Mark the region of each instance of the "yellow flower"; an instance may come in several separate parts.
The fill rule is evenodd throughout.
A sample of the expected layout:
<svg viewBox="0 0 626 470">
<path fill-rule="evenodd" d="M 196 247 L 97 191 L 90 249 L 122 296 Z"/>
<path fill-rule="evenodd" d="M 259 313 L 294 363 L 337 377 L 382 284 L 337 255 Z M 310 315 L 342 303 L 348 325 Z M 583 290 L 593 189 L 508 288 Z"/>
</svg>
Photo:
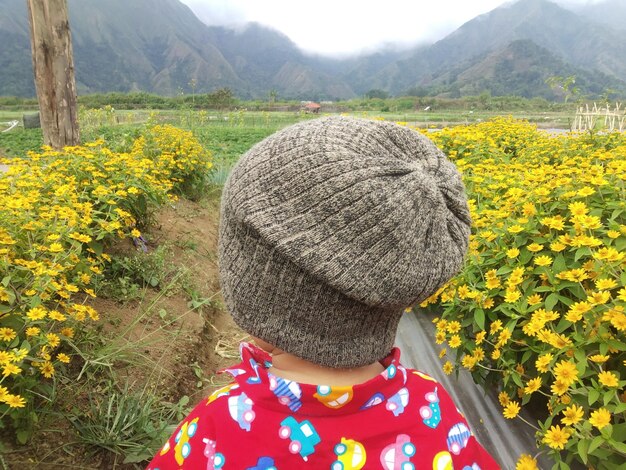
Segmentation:
<svg viewBox="0 0 626 470">
<path fill-rule="evenodd" d="M 553 373 L 557 381 L 561 381 L 570 385 L 575 382 L 578 376 L 578 371 L 575 364 L 572 362 L 564 360 L 555 365 Z"/>
<path fill-rule="evenodd" d="M 492 352 L 491 357 L 493 360 L 497 360 L 500 358 L 501 354 L 501 353 L 500 349 L 494 349 Z"/>
<path fill-rule="evenodd" d="M 12 341 L 17 335 L 17 333 L 11 328 L 6 327 L 2 327 L 1 329 L 0 327 L 0 340 L 7 342 Z"/>
<path fill-rule="evenodd" d="M 29 320 L 34 321 L 40 320 L 46 317 L 47 312 L 46 311 L 43 307 L 39 306 L 37 307 L 31 308 L 27 313 L 26 315 Z"/>
<path fill-rule="evenodd" d="M 486 331 L 480 331 L 480 332 L 476 334 L 476 336 L 475 341 L 476 345 L 480 345 L 483 342 L 486 335 Z"/>
<path fill-rule="evenodd" d="M 548 256 L 543 255 L 538 257 L 534 258 L 534 263 L 539 266 L 548 266 L 552 264 L 552 258 Z"/>
<path fill-rule="evenodd" d="M 506 254 L 508 258 L 516 258 L 520 253 L 519 249 L 515 248 L 514 248 L 507 250 Z"/>
<path fill-rule="evenodd" d="M 601 291 L 603 290 L 612 289 L 616 287 L 617 287 L 617 283 L 615 280 L 611 279 L 601 278 L 603 279 L 597 279 L 595 280 L 596 288 Z"/>
<path fill-rule="evenodd" d="M 617 387 L 619 383 L 619 376 L 612 372 L 608 371 L 603 371 L 598 374 L 598 379 L 601 384 L 606 387 Z"/>
<path fill-rule="evenodd" d="M 58 253 L 63 251 L 63 246 L 59 243 L 51 243 L 47 250 L 51 252 L 52 253 Z"/>
<path fill-rule="evenodd" d="M 557 252 L 563 251 L 566 247 L 567 246 L 562 243 L 557 241 L 550 244 L 550 248 L 552 251 Z"/>
<path fill-rule="evenodd" d="M 527 454 L 522 454 L 518 460 L 516 464 L 515 470 L 539 470 L 536 459 L 531 456 Z"/>
<path fill-rule="evenodd" d="M 40 370 L 42 374 L 45 378 L 52 378 L 55 372 L 55 370 L 53 364 L 49 361 L 44 361 L 44 363 L 40 366 Z"/>
<path fill-rule="evenodd" d="M 527 247 L 528 250 L 532 252 L 537 252 L 542 250 L 543 249 L 543 245 L 535 243 L 533 243 Z"/>
<path fill-rule="evenodd" d="M 54 333 L 48 333 L 45 335 L 49 345 L 53 348 L 57 347 L 60 343 L 60 339 L 59 336 Z"/>
<path fill-rule="evenodd" d="M 518 415 L 520 410 L 520 406 L 518 402 L 514 401 L 509 401 L 504 408 L 503 415 L 505 418 L 509 419 L 513 419 Z"/>
<path fill-rule="evenodd" d="M 529 395 L 538 390 L 541 386 L 541 378 L 539 377 L 535 377 L 537 378 L 534 378 L 529 381 L 524 389 L 524 394 Z"/>
<path fill-rule="evenodd" d="M 135 229 L 131 230 L 131 236 L 137 238 L 141 236 L 141 232 L 139 231 L 140 230 Z"/>
<path fill-rule="evenodd" d="M 501 406 L 505 407 L 510 401 L 510 398 L 506 392 L 500 392 L 498 396 L 498 399 L 501 405 Z"/>
<path fill-rule="evenodd" d="M 453 335 L 451 339 L 448 342 L 449 346 L 453 349 L 454 349 L 458 348 L 461 344 L 461 340 L 459 336 L 460 335 Z"/>
<path fill-rule="evenodd" d="M 48 317 L 56 321 L 60 321 L 61 322 L 66 320 L 66 316 L 59 312 L 55 310 L 51 310 L 53 311 L 48 312 Z"/>
<path fill-rule="evenodd" d="M 460 323 L 457 321 L 450 321 L 447 326 L 447 332 L 451 334 L 460 331 L 461 327 Z"/>
<path fill-rule="evenodd" d="M 494 334 L 495 333 L 503 328 L 501 320 L 500 321 L 499 319 L 492 322 L 490 328 L 490 334 Z"/>
<path fill-rule="evenodd" d="M 3 400 L 9 407 L 14 408 L 21 408 L 25 406 L 26 400 L 22 397 L 18 395 L 7 394 Z"/>
<path fill-rule="evenodd" d="M 40 329 L 39 327 L 28 327 L 26 330 L 26 336 L 34 336 L 39 334 L 41 330 Z"/>
<path fill-rule="evenodd" d="M 441 331 L 437 331 L 435 336 L 435 340 L 436 344 L 441 344 L 445 341 L 446 337 L 446 336 L 445 332 Z"/>
<path fill-rule="evenodd" d="M 462 360 L 461 362 L 463 366 L 464 367 L 469 370 L 470 370 L 475 367 L 477 360 L 474 356 L 465 355 Z"/>
<path fill-rule="evenodd" d="M 536 305 L 542 302 L 542 299 L 540 295 L 538 294 L 531 294 L 527 299 L 527 303 L 532 306 L 535 305 Z"/>
<path fill-rule="evenodd" d="M 12 375 L 17 375 L 21 373 L 22 371 L 23 370 L 14 364 L 10 363 L 4 365 L 2 374 L 5 377 Z"/>
<path fill-rule="evenodd" d="M 565 409 L 563 412 L 563 416 L 562 420 L 563 424 L 568 425 L 574 425 L 578 423 L 583 417 L 584 412 L 582 407 L 574 404 Z"/>
<path fill-rule="evenodd" d="M 68 338 L 73 338 L 74 336 L 74 329 L 70 327 L 68 327 L 60 330 L 60 334 Z"/>
<path fill-rule="evenodd" d="M 57 354 L 57 360 L 63 363 L 69 363 L 70 361 L 70 357 L 66 354 L 62 353 L 58 353 L 60 354 Z"/>
<path fill-rule="evenodd" d="M 609 358 L 609 356 L 607 355 L 596 354 L 589 357 L 589 360 L 596 363 L 602 363 L 606 362 Z"/>
<path fill-rule="evenodd" d="M 550 447 L 554 449 L 564 449 L 565 445 L 569 439 L 571 433 L 568 428 L 562 428 L 558 425 L 551 426 L 551 427 L 544 435 L 542 442 L 546 444 Z"/>
<path fill-rule="evenodd" d="M 447 375 L 448 375 L 454 370 L 454 366 L 453 365 L 450 361 L 446 361 L 446 362 L 443 366 L 443 372 Z"/>
<path fill-rule="evenodd" d="M 608 230 L 607 232 L 607 236 L 613 239 L 617 238 L 620 236 L 620 232 L 615 230 Z"/>
<path fill-rule="evenodd" d="M 570 383 L 557 379 L 553 384 L 552 384 L 550 389 L 553 394 L 560 396 L 566 393 L 569 387 Z"/>
<path fill-rule="evenodd" d="M 505 294 L 504 301 L 507 303 L 514 303 L 519 300 L 521 296 L 521 292 L 519 290 L 515 289 L 509 289 L 511 288 L 507 289 Z"/>
<path fill-rule="evenodd" d="M 591 195 L 595 193 L 595 191 L 593 188 L 586 186 L 577 191 L 577 194 L 582 197 L 590 196 Z"/>
<path fill-rule="evenodd" d="M 601 408 L 592 412 L 591 412 L 589 420 L 590 423 L 599 430 L 610 424 L 611 418 L 611 414 L 606 408 Z"/>
<path fill-rule="evenodd" d="M 587 297 L 587 301 L 595 305 L 601 305 L 605 304 L 611 299 L 611 295 L 610 292 L 605 291 L 601 291 L 599 292 L 593 292 Z"/>
<path fill-rule="evenodd" d="M 510 227 L 506 230 L 510 233 L 516 234 L 521 232 L 525 229 L 522 226 L 518 225 L 514 225 Z"/>
<path fill-rule="evenodd" d="M 592 306 L 587 302 L 577 302 L 571 305 L 568 311 L 565 316 L 565 319 L 573 323 L 574 323 L 582 319 L 583 314 L 591 310 Z"/>
</svg>

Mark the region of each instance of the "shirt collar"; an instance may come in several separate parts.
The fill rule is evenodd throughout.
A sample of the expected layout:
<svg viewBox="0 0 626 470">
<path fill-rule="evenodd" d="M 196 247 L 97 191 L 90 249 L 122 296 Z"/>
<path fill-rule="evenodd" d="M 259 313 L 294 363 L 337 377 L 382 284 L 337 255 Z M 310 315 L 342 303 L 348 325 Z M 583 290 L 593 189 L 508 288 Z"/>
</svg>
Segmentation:
<svg viewBox="0 0 626 470">
<path fill-rule="evenodd" d="M 234 377 L 238 385 L 256 405 L 275 410 L 297 412 L 304 415 L 329 415 L 353 413 L 374 406 L 386 406 L 392 413 L 401 412 L 406 403 L 408 394 L 404 388 L 407 380 L 407 370 L 399 363 L 400 350 L 394 347 L 390 354 L 380 362 L 386 369 L 377 376 L 363 383 L 351 386 L 335 386 L 304 384 L 279 377 L 268 372 L 272 359 L 268 353 L 252 344 L 244 342 L 240 344 L 241 363 L 220 372 L 228 372 Z"/>
</svg>

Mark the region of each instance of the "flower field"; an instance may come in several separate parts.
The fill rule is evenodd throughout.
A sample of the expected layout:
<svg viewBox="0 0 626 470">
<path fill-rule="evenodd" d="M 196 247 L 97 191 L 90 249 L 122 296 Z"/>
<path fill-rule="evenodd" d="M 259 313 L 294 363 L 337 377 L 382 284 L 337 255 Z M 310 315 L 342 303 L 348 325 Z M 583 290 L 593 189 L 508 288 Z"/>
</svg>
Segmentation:
<svg viewBox="0 0 626 470">
<path fill-rule="evenodd" d="M 74 339 L 77 331 L 86 323 L 98 320 L 100 314 L 85 302 L 95 296 L 94 285 L 110 259 L 104 249 L 116 239 L 131 237 L 139 246 L 143 243 L 140 230 L 150 225 L 155 210 L 180 192 L 202 182 L 211 166 L 211 157 L 190 133 L 167 125 L 151 127 L 142 132 L 127 151 L 112 151 L 101 141 L 64 149 L 61 153 L 45 147 L 41 152 L 29 152 L 25 158 L 0 161 L 10 166 L 8 172 L 0 175 L 0 369 L 0 413 L 5 427 L 10 420 L 20 442 L 28 440 L 32 422 L 37 420 L 37 405 L 54 394 L 54 378 L 67 373 L 80 349 Z"/>
<path fill-rule="evenodd" d="M 451 373 L 458 367 L 469 369 L 477 382 L 497 389 L 505 418 L 516 419 L 522 406 L 529 406 L 537 418 L 537 437 L 540 448 L 554 459 L 556 468 L 566 469 L 574 460 L 595 469 L 618 469 L 626 459 L 626 272 L 626 138 L 623 134 L 551 136 L 522 121 L 500 118 L 488 122 L 429 134 L 460 169 L 469 194 L 473 225 L 469 253 L 464 270 L 422 305 L 438 304 L 441 314 L 436 321 L 436 343 L 443 344 L 444 372 Z M 537 468 L 534 456 L 521 455 L 518 470 Z"/>
</svg>

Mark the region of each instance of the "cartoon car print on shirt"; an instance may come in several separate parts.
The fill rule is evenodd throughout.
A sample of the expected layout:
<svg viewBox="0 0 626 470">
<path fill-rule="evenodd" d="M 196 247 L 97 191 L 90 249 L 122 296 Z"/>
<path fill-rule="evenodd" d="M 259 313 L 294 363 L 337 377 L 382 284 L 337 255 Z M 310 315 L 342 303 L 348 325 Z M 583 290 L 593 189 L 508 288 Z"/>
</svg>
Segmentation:
<svg viewBox="0 0 626 470">
<path fill-rule="evenodd" d="M 263 456 L 258 458 L 257 464 L 253 467 L 249 467 L 245 470 L 277 470 L 277 468 L 273 459 L 273 458 L 265 456 Z"/>
<path fill-rule="evenodd" d="M 411 372 L 415 375 L 416 375 L 425 380 L 430 381 L 437 383 L 438 383 L 437 380 L 428 375 L 416 370 L 412 370 Z"/>
<path fill-rule="evenodd" d="M 450 453 L 446 451 L 441 451 L 435 455 L 432 466 L 433 470 L 454 470 L 453 465 L 452 458 Z"/>
<path fill-rule="evenodd" d="M 409 436 L 405 434 L 400 434 L 397 437 L 395 442 L 385 447 L 381 453 L 380 458 L 381 465 L 387 470 L 415 470 L 415 465 L 409 460 L 416 454 L 416 447 L 410 440 Z"/>
<path fill-rule="evenodd" d="M 459 455 L 462 450 L 466 447 L 470 437 L 471 437 L 471 433 L 467 425 L 461 422 L 456 424 L 452 427 L 448 433 L 447 442 L 448 450 L 454 454 Z"/>
<path fill-rule="evenodd" d="M 439 399 L 437 393 L 437 386 L 432 393 L 431 391 L 425 395 L 425 399 L 430 403 L 419 408 L 419 412 L 424 424 L 433 429 L 437 427 L 441 421 L 441 413 L 439 403 Z"/>
<path fill-rule="evenodd" d="M 337 386 L 333 387 L 325 385 L 319 385 L 316 392 L 313 396 L 322 404 L 332 409 L 338 409 L 349 403 L 353 397 L 353 390 L 351 386 Z"/>
<path fill-rule="evenodd" d="M 396 376 L 397 371 L 397 367 L 393 364 L 391 364 L 382 372 L 382 376 L 387 380 L 389 380 Z"/>
<path fill-rule="evenodd" d="M 259 365 L 252 357 L 249 362 L 251 366 L 255 373 L 255 377 L 250 377 L 245 381 L 249 384 L 257 384 L 261 383 L 261 379 L 259 371 L 260 366 Z"/>
<path fill-rule="evenodd" d="M 481 470 L 481 469 L 479 465 L 475 463 L 474 463 L 470 466 L 468 465 L 464 466 L 462 470 Z"/>
<path fill-rule="evenodd" d="M 299 453 L 304 460 L 308 461 L 308 456 L 314 453 L 314 447 L 321 442 L 321 439 L 310 421 L 305 420 L 300 423 L 294 418 L 289 416 L 282 421 L 278 432 L 280 439 L 285 439 L 290 438 L 289 451 L 294 454 Z"/>
<path fill-rule="evenodd" d="M 364 447 L 360 442 L 342 437 L 340 442 L 334 446 L 334 453 L 338 458 L 331 466 L 331 470 L 358 470 L 362 469 L 366 461 L 366 452 Z"/>
<path fill-rule="evenodd" d="M 239 424 L 240 428 L 250 432 L 251 424 L 255 418 L 255 412 L 252 410 L 253 402 L 243 391 L 239 396 L 230 396 L 228 399 L 229 412 L 232 418 Z"/>
<path fill-rule="evenodd" d="M 386 409 L 392 412 L 396 417 L 403 413 L 409 401 L 409 393 L 407 388 L 402 388 L 395 394 L 388 399 L 386 405 Z"/>
<path fill-rule="evenodd" d="M 190 454 L 192 449 L 189 443 L 189 439 L 194 436 L 197 430 L 199 418 L 195 418 L 190 422 L 184 422 L 175 437 L 175 460 L 179 465 L 183 465 L 184 461 Z"/>
<path fill-rule="evenodd" d="M 290 410 L 294 412 L 300 410 L 302 403 L 300 399 L 302 395 L 301 389 L 298 383 L 296 382 L 281 378 L 276 376 L 269 375 L 270 389 L 277 397 L 279 402 L 284 405 L 288 406 Z"/>
<path fill-rule="evenodd" d="M 240 386 L 235 382 L 232 383 L 227 385 L 215 391 L 208 397 L 207 401 L 207 405 L 210 404 L 220 397 L 229 395 L 231 391 L 236 389 Z"/>
<path fill-rule="evenodd" d="M 225 462 L 225 458 L 223 454 L 216 452 L 216 442 L 207 438 L 203 438 L 201 442 L 205 443 L 204 455 L 207 459 L 207 463 L 206 470 L 217 470 L 222 468 Z"/>
<path fill-rule="evenodd" d="M 373 395 L 360 409 L 363 410 L 380 404 L 384 402 L 385 397 L 382 393 L 378 392 Z"/>
</svg>

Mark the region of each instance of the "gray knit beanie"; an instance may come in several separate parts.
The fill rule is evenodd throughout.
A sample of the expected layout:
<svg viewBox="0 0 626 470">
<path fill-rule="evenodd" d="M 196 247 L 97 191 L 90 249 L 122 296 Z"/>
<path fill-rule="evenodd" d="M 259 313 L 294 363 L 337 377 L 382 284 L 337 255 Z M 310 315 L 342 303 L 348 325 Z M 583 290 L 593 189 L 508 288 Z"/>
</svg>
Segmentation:
<svg viewBox="0 0 626 470">
<path fill-rule="evenodd" d="M 391 123 L 342 117 L 328 117 L 297 124 L 275 133 L 249 150 L 234 167 L 223 189 L 218 251 L 222 291 L 228 308 L 236 323 L 247 332 L 287 352 L 321 365 L 340 368 L 351 368 L 373 363 L 385 357 L 392 348 L 398 323 L 404 308 L 428 297 L 459 271 L 467 248 L 471 222 L 461 177 L 455 167 L 430 140 L 418 132 Z"/>
</svg>

